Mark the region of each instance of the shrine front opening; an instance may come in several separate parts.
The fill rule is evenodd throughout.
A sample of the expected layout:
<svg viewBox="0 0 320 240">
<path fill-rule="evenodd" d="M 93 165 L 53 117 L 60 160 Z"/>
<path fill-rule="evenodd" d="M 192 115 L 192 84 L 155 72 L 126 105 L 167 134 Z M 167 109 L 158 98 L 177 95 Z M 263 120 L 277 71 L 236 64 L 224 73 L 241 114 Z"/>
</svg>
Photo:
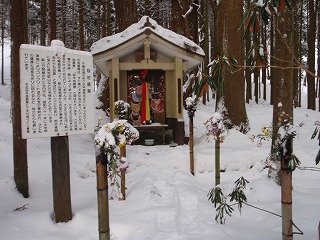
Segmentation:
<svg viewBox="0 0 320 240">
<path fill-rule="evenodd" d="M 141 124 L 159 123 L 164 124 L 166 123 L 165 115 L 166 95 L 165 76 L 165 72 L 160 70 L 136 70 L 132 71 L 128 71 L 127 94 L 127 101 L 130 105 L 129 117 L 129 121 L 133 126 L 137 126 Z M 143 91 L 145 85 L 145 93 Z"/>
</svg>

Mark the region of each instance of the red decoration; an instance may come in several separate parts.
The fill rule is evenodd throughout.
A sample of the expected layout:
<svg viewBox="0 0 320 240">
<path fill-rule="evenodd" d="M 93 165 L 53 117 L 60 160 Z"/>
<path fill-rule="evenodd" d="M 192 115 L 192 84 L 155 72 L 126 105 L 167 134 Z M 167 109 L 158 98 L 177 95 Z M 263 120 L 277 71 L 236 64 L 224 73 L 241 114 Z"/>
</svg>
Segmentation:
<svg viewBox="0 0 320 240">
<path fill-rule="evenodd" d="M 144 70 L 141 72 L 141 76 L 142 80 L 145 80 L 145 78 L 148 72 L 148 70 Z"/>
</svg>

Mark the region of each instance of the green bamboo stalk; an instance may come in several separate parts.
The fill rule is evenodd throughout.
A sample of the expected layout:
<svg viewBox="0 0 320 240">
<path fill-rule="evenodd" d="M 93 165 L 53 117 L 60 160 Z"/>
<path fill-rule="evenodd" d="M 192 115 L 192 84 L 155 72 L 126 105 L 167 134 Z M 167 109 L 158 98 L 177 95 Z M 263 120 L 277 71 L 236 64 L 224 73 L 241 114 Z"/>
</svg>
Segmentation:
<svg viewBox="0 0 320 240">
<path fill-rule="evenodd" d="M 96 166 L 97 184 L 98 206 L 98 212 L 99 240 L 110 240 L 109 214 L 108 183 L 107 162 L 108 162 L 107 155 L 102 153 L 101 153 L 99 149 L 96 154 Z"/>
<path fill-rule="evenodd" d="M 126 170 L 127 169 L 121 169 L 121 189 L 122 199 L 120 200 L 125 200 L 126 198 L 126 190 L 125 192 L 126 186 L 125 187 L 126 182 L 125 178 Z M 122 157 L 126 157 L 126 145 L 125 145 L 121 147 L 120 148 L 120 156 Z"/>
</svg>

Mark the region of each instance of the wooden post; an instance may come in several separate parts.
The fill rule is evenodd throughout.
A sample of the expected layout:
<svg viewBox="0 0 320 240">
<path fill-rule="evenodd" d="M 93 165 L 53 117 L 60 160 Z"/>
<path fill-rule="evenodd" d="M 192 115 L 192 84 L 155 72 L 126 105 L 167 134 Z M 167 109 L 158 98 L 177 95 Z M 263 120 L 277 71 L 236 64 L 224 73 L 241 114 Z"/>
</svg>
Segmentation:
<svg viewBox="0 0 320 240">
<path fill-rule="evenodd" d="M 220 184 L 220 142 L 219 137 L 216 141 L 215 139 L 215 184 L 216 186 Z"/>
<path fill-rule="evenodd" d="M 122 200 L 125 200 L 126 198 L 126 192 L 125 179 L 126 169 L 121 169 L 121 188 Z M 121 158 L 124 157 L 126 157 L 126 145 L 125 145 L 121 147 L 120 148 L 120 154 Z"/>
<path fill-rule="evenodd" d="M 193 116 L 190 116 L 189 119 L 189 140 L 190 162 L 190 171 L 192 175 L 196 174 L 194 172 L 194 141 L 193 124 Z"/>
<path fill-rule="evenodd" d="M 286 148 L 285 154 L 281 153 L 281 166 L 280 179 L 281 189 L 281 193 L 282 221 L 282 239 L 285 240 L 292 240 L 293 238 L 292 213 L 292 171 L 288 166 L 289 157 L 291 156 L 292 152 L 292 139 L 287 139 Z"/>
<path fill-rule="evenodd" d="M 66 222 L 72 219 L 71 197 L 70 188 L 70 177 L 69 154 L 69 148 L 68 139 L 67 135 L 62 137 L 51 137 L 51 144 L 52 166 L 52 174 L 53 196 L 53 200 L 55 219 L 56 222 Z"/>
<path fill-rule="evenodd" d="M 107 164 L 108 160 L 106 154 L 100 152 L 100 149 L 96 148 L 96 165 L 97 185 L 98 207 L 98 218 L 99 236 L 99 240 L 110 240 L 109 214 L 109 210 L 108 187 L 108 179 Z"/>
</svg>

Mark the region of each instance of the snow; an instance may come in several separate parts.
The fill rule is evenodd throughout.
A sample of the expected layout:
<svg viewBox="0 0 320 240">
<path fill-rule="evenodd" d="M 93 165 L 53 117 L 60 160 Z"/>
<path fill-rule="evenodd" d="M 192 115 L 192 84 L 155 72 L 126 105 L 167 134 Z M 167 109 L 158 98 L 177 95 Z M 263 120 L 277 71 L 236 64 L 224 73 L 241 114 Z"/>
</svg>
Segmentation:
<svg viewBox="0 0 320 240">
<path fill-rule="evenodd" d="M 264 1 L 262 0 L 258 0 L 256 3 L 257 6 L 260 7 L 264 7 L 265 5 Z"/>
<path fill-rule="evenodd" d="M 236 207 L 232 217 L 227 218 L 225 226 L 215 222 L 215 209 L 208 199 L 207 194 L 214 186 L 215 169 L 214 160 L 214 143 L 206 141 L 204 122 L 214 114 L 215 101 L 210 101 L 207 106 L 200 105 L 195 114 L 194 124 L 195 152 L 195 177 L 189 173 L 189 145 L 171 147 L 167 145 L 155 146 L 127 146 L 127 190 L 126 201 L 110 200 L 110 224 L 112 240 L 199 240 L 220 239 L 218 240 L 257 240 L 281 239 L 281 218 L 245 205 L 240 215 Z M 30 197 L 26 199 L 16 191 L 13 176 L 12 137 L 12 125 L 10 119 L 10 84 L 0 87 L 0 211 L 0 229 L 1 239 L 20 240 L 68 240 L 72 239 L 85 240 L 99 240 L 98 224 L 96 178 L 95 169 L 94 134 L 69 136 L 70 152 L 71 199 L 72 201 L 73 219 L 66 223 L 56 223 L 52 219 L 53 213 L 50 144 L 50 138 L 40 138 L 28 140 L 29 187 Z M 261 127 L 269 125 L 272 119 L 272 106 L 264 102 L 258 104 L 252 103 L 246 105 L 251 131 L 244 135 L 235 130 L 230 130 L 221 146 L 221 169 L 226 171 L 221 173 L 221 189 L 228 193 L 233 188 L 235 180 L 243 175 L 249 182 L 245 191 L 249 204 L 281 215 L 280 187 L 269 178 L 263 164 L 270 150 L 270 142 L 265 142 L 259 147 L 251 139 L 251 135 L 261 133 Z M 318 239 L 317 231 L 320 213 L 319 203 L 320 195 L 318 170 L 310 171 L 296 169 L 293 173 L 293 222 L 303 231 L 305 235 L 294 235 L 294 239 L 303 239 L 314 240 Z M 311 140 L 315 121 L 320 119 L 320 112 L 297 107 L 294 111 L 294 125 L 300 125 L 294 143 L 294 152 L 301 162 L 301 167 L 317 167 L 314 160 L 319 148 L 317 139 Z M 188 117 L 185 111 L 185 121 L 188 125 Z M 110 196 L 115 194 L 110 187 Z M 18 211 L 21 206 L 26 206 Z"/>
<path fill-rule="evenodd" d="M 186 49 L 186 45 L 192 47 L 195 51 L 197 53 L 201 55 L 205 55 L 203 49 L 199 46 L 189 39 L 170 30 L 166 29 L 161 26 L 154 20 L 147 16 L 143 16 L 138 23 L 133 24 L 126 29 L 122 32 L 103 38 L 96 42 L 91 46 L 91 52 L 93 55 L 113 48 L 129 40 L 135 36 L 144 32 L 147 28 L 157 35 L 178 46 Z M 145 26 L 148 20 L 151 26 Z"/>
</svg>

